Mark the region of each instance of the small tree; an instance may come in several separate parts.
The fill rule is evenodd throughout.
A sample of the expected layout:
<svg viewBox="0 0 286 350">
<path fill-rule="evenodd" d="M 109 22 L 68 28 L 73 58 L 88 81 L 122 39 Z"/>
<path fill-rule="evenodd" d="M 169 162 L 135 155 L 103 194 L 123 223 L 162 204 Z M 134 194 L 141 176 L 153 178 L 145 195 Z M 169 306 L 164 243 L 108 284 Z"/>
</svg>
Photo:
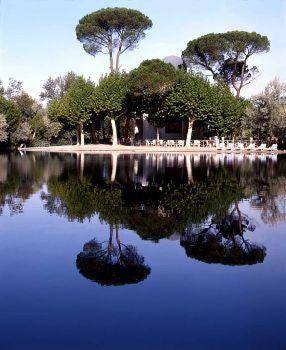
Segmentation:
<svg viewBox="0 0 286 350">
<path fill-rule="evenodd" d="M 112 128 L 112 135 L 113 133 L 112 142 L 113 146 L 117 146 L 117 133 L 116 120 L 123 116 L 125 112 L 125 103 L 126 97 L 129 91 L 127 76 L 125 73 L 114 73 L 102 79 L 91 96 L 90 105 L 91 108 L 94 113 L 99 116 L 110 119 Z"/>
<path fill-rule="evenodd" d="M 84 124 L 89 122 L 91 114 L 89 107 L 89 100 L 91 96 L 94 91 L 94 85 L 90 81 L 86 81 L 83 77 L 78 77 L 71 86 L 66 94 L 58 101 L 55 100 L 49 107 L 49 114 L 52 118 L 51 119 L 55 120 L 57 115 L 59 120 L 64 122 L 77 128 L 77 144 L 84 145 L 84 134 L 83 130 Z"/>
<path fill-rule="evenodd" d="M 5 116 L 0 114 L 0 143 L 6 142 L 8 139 L 8 124 L 7 124 Z"/>
<path fill-rule="evenodd" d="M 177 79 L 176 69 L 170 64 L 157 59 L 147 60 L 142 62 L 138 68 L 130 72 L 129 77 L 131 95 L 131 99 L 135 99 L 137 105 L 141 113 L 148 113 L 148 121 L 156 127 L 157 131 L 157 139 L 159 139 L 159 128 L 165 126 L 167 116 L 164 112 L 164 103 L 166 98 L 176 83 Z"/>
<path fill-rule="evenodd" d="M 18 96 L 23 92 L 23 83 L 12 78 L 9 78 L 9 82 L 7 87 L 6 89 L 2 88 L 3 93 L 7 99 L 12 100 L 16 98 Z"/>
<path fill-rule="evenodd" d="M 24 142 L 29 144 L 32 139 L 32 131 L 30 126 L 28 122 L 26 121 L 21 121 L 16 130 L 11 135 L 11 140 L 13 144 L 18 144 Z"/>
<path fill-rule="evenodd" d="M 83 45 L 84 50 L 88 53 L 94 56 L 100 53 L 107 54 L 109 55 L 110 65 L 110 72 L 118 72 L 120 67 L 120 57 L 124 52 L 135 48 L 139 41 L 145 37 L 145 31 L 152 27 L 152 21 L 146 16 L 137 10 L 115 7 L 117 8 L 108 8 L 99 10 L 83 17 L 76 28 L 76 32 L 77 38 Z M 115 65 L 114 62 L 114 55 L 115 57 Z"/>
<path fill-rule="evenodd" d="M 251 135 L 261 140 L 278 140 L 282 142 L 285 136 L 286 126 L 286 84 L 281 82 L 277 79 L 275 79 L 268 84 L 263 92 L 251 98 L 251 105 L 248 110 L 248 114 L 244 120 L 244 130 L 248 130 Z"/>
<path fill-rule="evenodd" d="M 207 34 L 189 42 L 186 49 L 182 53 L 183 59 L 188 67 L 210 72 L 216 81 L 222 80 L 230 87 L 235 89 L 237 97 L 240 97 L 241 90 L 244 86 L 251 83 L 258 73 L 258 68 L 255 66 L 249 67 L 249 60 L 253 55 L 261 53 L 268 52 L 270 48 L 270 43 L 267 37 L 254 32 L 236 31 L 228 31 L 230 32 L 214 34 L 216 33 Z"/>
<path fill-rule="evenodd" d="M 51 77 L 45 82 L 43 86 L 43 90 L 40 95 L 41 100 L 46 100 L 49 102 L 53 100 L 57 100 L 63 97 L 64 95 L 75 81 L 77 79 L 77 75 L 73 72 L 68 72 L 67 74 L 63 76 L 59 76 L 55 78 L 51 78 Z"/>
<path fill-rule="evenodd" d="M 204 120 L 207 122 L 209 130 L 214 132 L 220 136 L 231 137 L 234 139 L 239 135 L 243 135 L 243 121 L 247 113 L 247 110 L 249 106 L 249 101 L 244 99 L 235 97 L 227 87 L 223 84 L 216 84 L 212 86 L 212 92 L 209 97 L 211 100 L 210 107 L 211 105 L 210 115 Z"/>
<path fill-rule="evenodd" d="M 7 123 L 7 130 L 9 134 L 15 132 L 21 120 L 21 113 L 19 109 L 13 100 L 8 100 L 2 96 L 0 96 L 0 114 L 4 116 Z"/>
</svg>

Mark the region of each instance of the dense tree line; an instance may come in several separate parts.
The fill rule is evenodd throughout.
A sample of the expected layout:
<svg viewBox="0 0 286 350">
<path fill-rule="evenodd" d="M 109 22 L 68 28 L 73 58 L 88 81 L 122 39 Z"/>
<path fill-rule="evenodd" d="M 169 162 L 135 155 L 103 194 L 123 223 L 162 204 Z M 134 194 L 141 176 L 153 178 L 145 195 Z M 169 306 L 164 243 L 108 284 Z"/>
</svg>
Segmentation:
<svg viewBox="0 0 286 350">
<path fill-rule="evenodd" d="M 87 15 L 80 20 L 76 28 L 76 37 L 83 45 L 84 50 L 91 55 L 108 54 L 109 60 L 110 74 L 102 77 L 97 83 L 71 72 L 55 78 L 50 78 L 44 83 L 39 102 L 24 91 L 21 82 L 11 79 L 6 87 L 0 86 L 0 146 L 18 146 L 23 143 L 31 146 L 90 143 L 109 142 L 115 145 L 119 142 L 127 142 L 134 137 L 135 120 L 145 116 L 156 129 L 159 139 L 159 129 L 174 121 L 182 120 L 187 127 L 186 145 L 190 144 L 194 122 L 198 121 L 207 127 L 207 136 L 242 137 L 254 137 L 263 140 L 279 140 L 280 146 L 284 145 L 285 115 L 285 85 L 276 80 L 271 82 L 264 92 L 248 100 L 241 98 L 241 90 L 255 79 L 259 70 L 249 62 L 255 55 L 270 51 L 270 44 L 268 38 L 255 32 L 233 31 L 222 33 L 211 33 L 190 41 L 182 54 L 183 63 L 176 67 L 159 59 L 145 60 L 138 67 L 127 73 L 122 70 L 120 59 L 124 53 L 135 48 L 153 25 L 151 20 L 139 11 L 125 8 L 105 8 Z M 213 79 L 207 77 L 208 72 Z"/>
</svg>

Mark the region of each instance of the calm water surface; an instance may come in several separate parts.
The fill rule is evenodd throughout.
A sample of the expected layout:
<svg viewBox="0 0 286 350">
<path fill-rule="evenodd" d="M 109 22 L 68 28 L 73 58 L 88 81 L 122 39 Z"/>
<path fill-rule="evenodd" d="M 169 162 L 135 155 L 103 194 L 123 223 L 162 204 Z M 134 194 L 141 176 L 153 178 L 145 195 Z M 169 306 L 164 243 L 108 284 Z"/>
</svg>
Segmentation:
<svg viewBox="0 0 286 350">
<path fill-rule="evenodd" d="M 0 345 L 2 349 L 182 349 L 285 349 L 286 277 L 286 158 L 282 156 L 242 156 L 220 155 L 215 156 L 153 155 L 127 155 L 1 154 L 0 159 Z"/>
</svg>

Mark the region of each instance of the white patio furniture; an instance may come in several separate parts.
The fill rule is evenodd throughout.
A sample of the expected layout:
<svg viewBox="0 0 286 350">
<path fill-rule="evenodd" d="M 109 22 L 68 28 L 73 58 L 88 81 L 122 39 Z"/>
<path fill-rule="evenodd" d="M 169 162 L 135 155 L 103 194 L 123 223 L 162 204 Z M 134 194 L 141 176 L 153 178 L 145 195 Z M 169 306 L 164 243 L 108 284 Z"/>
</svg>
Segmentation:
<svg viewBox="0 0 286 350">
<path fill-rule="evenodd" d="M 276 144 L 272 144 L 272 145 L 269 149 L 269 151 L 274 152 L 272 151 L 277 151 L 278 147 L 278 145 Z"/>
<path fill-rule="evenodd" d="M 157 145 L 162 147 L 164 145 L 164 141 L 163 140 L 159 140 L 158 142 L 157 140 Z"/>
<path fill-rule="evenodd" d="M 256 147 L 255 143 L 250 143 L 246 148 L 246 150 L 251 151 L 253 151 L 257 148 Z"/>
<path fill-rule="evenodd" d="M 151 142 L 151 146 L 156 146 L 157 144 L 157 140 L 152 140 Z"/>
<path fill-rule="evenodd" d="M 170 141 L 169 144 L 170 147 L 174 147 L 175 145 L 175 141 L 173 140 L 168 140 Z"/>
<path fill-rule="evenodd" d="M 150 146 L 150 140 L 146 140 L 145 143 L 146 141 L 146 146 Z"/>
<path fill-rule="evenodd" d="M 185 142 L 183 141 L 185 140 L 179 140 L 178 143 L 178 147 L 184 147 Z"/>
<path fill-rule="evenodd" d="M 219 151 L 221 151 L 225 150 L 226 146 L 225 148 L 225 143 L 219 143 L 217 147 L 218 152 Z"/>
<path fill-rule="evenodd" d="M 267 149 L 267 147 L 265 143 L 263 143 L 256 149 L 259 151 L 266 151 Z"/>
<path fill-rule="evenodd" d="M 235 147 L 234 143 L 230 142 L 232 143 L 228 143 L 226 150 L 227 148 L 227 151 L 234 151 Z"/>
<path fill-rule="evenodd" d="M 194 140 L 193 143 L 194 147 L 200 147 L 200 140 Z"/>
<path fill-rule="evenodd" d="M 244 148 L 244 144 L 242 142 L 238 142 L 235 148 L 236 151 L 242 151 L 246 148 Z"/>
</svg>

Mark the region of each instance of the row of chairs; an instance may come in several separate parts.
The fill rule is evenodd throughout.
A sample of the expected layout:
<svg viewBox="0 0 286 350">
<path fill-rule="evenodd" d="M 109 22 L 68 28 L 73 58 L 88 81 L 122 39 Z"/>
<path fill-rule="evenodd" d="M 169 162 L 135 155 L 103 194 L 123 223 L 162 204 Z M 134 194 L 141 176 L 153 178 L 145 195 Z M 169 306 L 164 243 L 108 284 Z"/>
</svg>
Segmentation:
<svg viewBox="0 0 286 350">
<path fill-rule="evenodd" d="M 145 143 L 146 146 L 153 146 L 170 147 L 184 147 L 185 143 L 184 140 L 146 140 Z"/>
<path fill-rule="evenodd" d="M 219 151 L 236 151 L 240 152 L 245 151 L 261 151 L 259 152 L 268 151 L 277 151 L 277 144 L 273 144 L 269 147 L 267 147 L 266 143 L 262 143 L 258 146 L 254 143 L 246 144 L 240 141 L 236 143 L 230 142 L 222 142 L 218 144 L 211 143 L 209 144 L 205 144 L 204 141 L 198 140 L 192 140 L 190 146 L 193 147 L 204 147 L 206 148 L 211 147 L 215 147 Z M 132 145 L 141 146 L 146 145 L 144 146 L 154 147 L 158 146 L 163 147 L 185 147 L 185 140 L 154 140 L 156 139 L 150 140 L 148 139 L 144 141 L 138 141 Z"/>
<path fill-rule="evenodd" d="M 245 151 L 258 151 L 262 152 L 267 151 L 277 151 L 278 145 L 276 144 L 274 144 L 269 147 L 264 143 L 262 143 L 258 146 L 257 147 L 255 143 L 250 143 L 249 145 L 245 146 L 244 143 L 240 142 L 236 143 L 238 144 L 233 143 L 229 143 L 226 145 L 225 143 L 221 143 L 216 146 L 218 147 L 216 147 L 218 151 L 236 151 L 240 152 Z"/>
</svg>

